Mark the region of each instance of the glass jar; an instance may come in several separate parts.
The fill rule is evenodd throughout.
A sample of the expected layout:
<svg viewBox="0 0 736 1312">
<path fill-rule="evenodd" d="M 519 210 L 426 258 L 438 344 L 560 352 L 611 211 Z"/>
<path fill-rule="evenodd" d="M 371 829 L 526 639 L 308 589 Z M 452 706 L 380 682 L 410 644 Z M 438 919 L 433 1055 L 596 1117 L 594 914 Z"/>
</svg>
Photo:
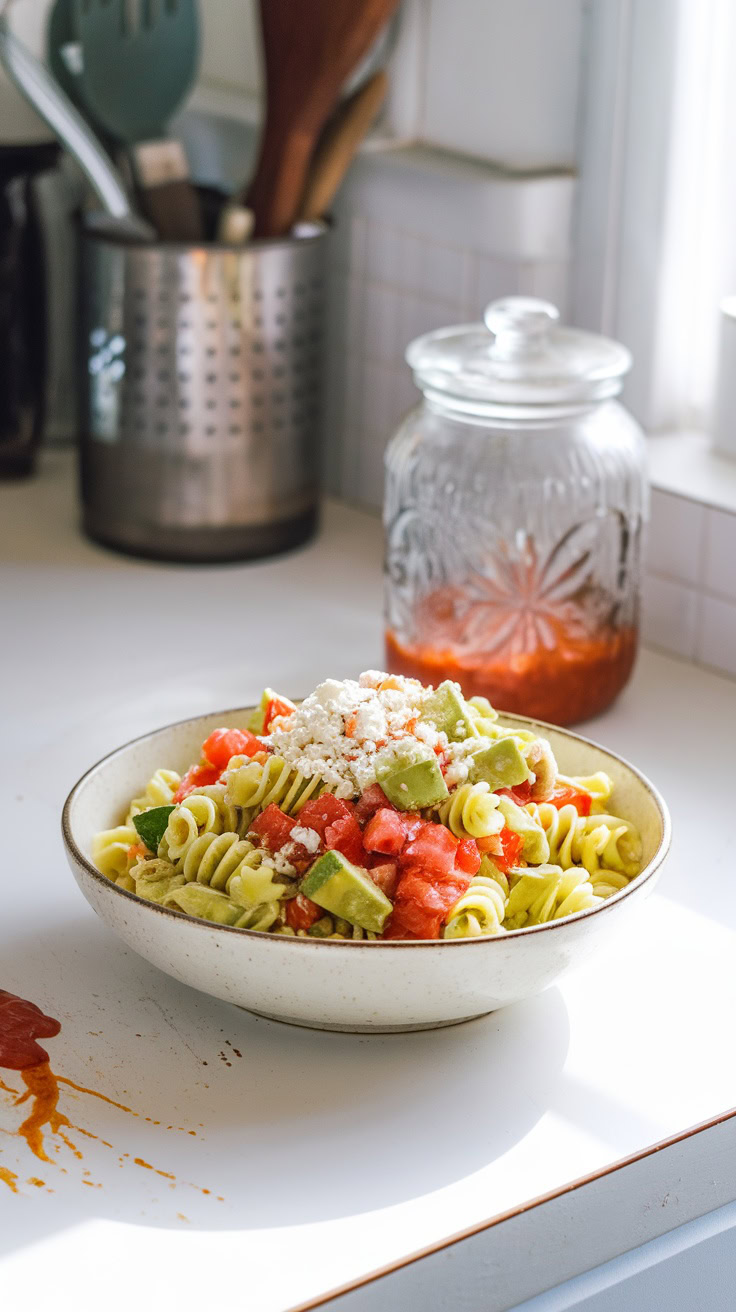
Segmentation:
<svg viewBox="0 0 736 1312">
<path fill-rule="evenodd" d="M 443 329 L 413 341 L 405 356 L 424 395 L 388 446 L 386 457 L 386 644 L 388 669 L 435 684 L 445 678 L 457 680 L 467 695 L 485 695 L 498 708 L 566 725 L 593 716 L 610 704 L 631 675 L 637 649 L 642 532 L 648 508 L 644 440 L 639 425 L 614 398 L 632 361 L 626 348 L 608 339 L 559 326 L 556 307 L 533 298 L 511 297 L 488 306 L 483 324 Z"/>
</svg>

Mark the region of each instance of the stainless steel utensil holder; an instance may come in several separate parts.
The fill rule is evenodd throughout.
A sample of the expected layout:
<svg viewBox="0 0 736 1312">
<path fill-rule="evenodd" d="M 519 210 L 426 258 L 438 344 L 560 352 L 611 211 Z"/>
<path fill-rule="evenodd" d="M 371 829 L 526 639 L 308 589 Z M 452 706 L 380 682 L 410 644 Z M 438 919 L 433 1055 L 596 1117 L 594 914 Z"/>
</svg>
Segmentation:
<svg viewBox="0 0 736 1312">
<path fill-rule="evenodd" d="M 81 470 L 84 530 L 95 540 L 134 554 L 174 561 L 222 561 L 267 555 L 296 546 L 310 537 L 316 526 L 319 467 L 318 441 L 322 335 L 324 226 L 305 225 L 298 236 L 235 248 L 215 245 L 131 244 L 90 231 L 82 232 L 80 391 L 82 410 Z"/>
</svg>

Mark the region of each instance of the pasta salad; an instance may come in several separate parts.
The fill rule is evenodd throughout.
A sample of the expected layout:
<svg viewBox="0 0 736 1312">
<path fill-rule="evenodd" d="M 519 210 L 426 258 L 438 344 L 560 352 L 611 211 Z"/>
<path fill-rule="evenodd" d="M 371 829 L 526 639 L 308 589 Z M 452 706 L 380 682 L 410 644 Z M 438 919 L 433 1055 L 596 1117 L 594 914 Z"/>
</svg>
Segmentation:
<svg viewBox="0 0 736 1312">
<path fill-rule="evenodd" d="M 289 936 L 340 939 L 437 940 L 502 934 L 584 911 L 616 893 L 640 872 L 642 844 L 634 825 L 610 810 L 612 780 L 602 772 L 586 778 L 561 775 L 548 741 L 527 730 L 502 726 L 488 700 L 464 697 L 458 684 L 447 681 L 432 689 L 411 678 L 367 670 L 357 681 L 327 679 L 298 706 L 267 689 L 247 729 L 217 728 L 202 745 L 201 757 L 183 774 L 161 767 L 131 802 L 123 824 L 95 835 L 91 856 L 103 875 L 141 898 L 214 923 Z"/>
</svg>

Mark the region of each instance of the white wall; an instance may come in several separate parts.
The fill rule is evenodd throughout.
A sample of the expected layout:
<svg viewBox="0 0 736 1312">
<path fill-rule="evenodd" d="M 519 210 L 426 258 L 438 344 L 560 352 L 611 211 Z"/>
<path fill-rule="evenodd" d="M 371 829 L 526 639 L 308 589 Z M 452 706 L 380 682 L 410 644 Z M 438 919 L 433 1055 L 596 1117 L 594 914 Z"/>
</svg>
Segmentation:
<svg viewBox="0 0 736 1312">
<path fill-rule="evenodd" d="M 386 123 L 395 135 L 524 170 L 568 168 L 574 165 L 583 0 L 403 0 L 398 47 L 393 62 L 393 86 Z M 262 77 L 254 0 L 246 0 L 234 11 L 232 0 L 207 0 L 203 10 L 202 84 L 250 98 L 261 95 Z"/>
</svg>

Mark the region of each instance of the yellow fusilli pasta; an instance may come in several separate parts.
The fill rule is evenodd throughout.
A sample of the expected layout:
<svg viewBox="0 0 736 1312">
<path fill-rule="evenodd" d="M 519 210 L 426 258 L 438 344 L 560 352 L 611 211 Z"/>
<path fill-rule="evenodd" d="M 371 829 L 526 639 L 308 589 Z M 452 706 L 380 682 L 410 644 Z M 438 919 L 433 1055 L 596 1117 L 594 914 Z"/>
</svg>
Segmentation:
<svg viewBox="0 0 736 1312">
<path fill-rule="evenodd" d="M 218 834 L 223 832 L 224 826 L 223 815 L 215 799 L 198 792 L 189 795 L 171 812 L 165 832 L 159 848 L 159 855 L 167 858 L 175 863 L 182 861 L 197 838 L 206 833 Z"/>
<path fill-rule="evenodd" d="M 273 802 L 289 815 L 296 815 L 308 799 L 333 790 L 317 775 L 307 777 L 292 768 L 279 756 L 271 755 L 263 763 L 252 761 L 227 773 L 226 798 L 231 804 L 242 808 L 248 815 L 248 822 Z"/>
<path fill-rule="evenodd" d="M 509 892 L 509 886 L 505 875 L 496 868 L 488 859 L 484 858 L 478 873 L 472 880 L 468 889 L 453 906 L 444 930 L 444 938 L 461 938 L 504 933 L 504 920 Z"/>
<path fill-rule="evenodd" d="M 499 833 L 504 826 L 504 817 L 499 808 L 499 799 L 497 794 L 491 791 L 490 786 L 486 781 L 473 784 L 469 783 L 463 784 L 453 790 L 446 801 L 441 804 L 437 813 L 441 822 L 445 825 L 459 838 L 471 837 L 480 838 Z"/>
<path fill-rule="evenodd" d="M 505 928 L 510 929 L 522 928 L 527 925 L 544 923 L 591 907 L 601 900 L 594 892 L 587 871 L 578 867 L 564 870 L 559 866 L 546 864 L 535 868 L 526 868 L 512 872 L 511 881 L 512 885 L 506 908 Z"/>
<path fill-rule="evenodd" d="M 142 795 L 133 799 L 124 822 L 131 825 L 134 817 L 147 809 L 171 804 L 181 781 L 181 777 L 176 771 L 164 769 L 157 769 L 149 780 Z"/>
<path fill-rule="evenodd" d="M 549 845 L 549 860 L 565 867 L 582 864 L 591 875 L 601 869 L 617 871 L 631 877 L 637 873 L 641 856 L 641 843 L 636 830 L 631 823 L 618 817 L 599 813 L 581 817 L 574 806 L 569 804 L 558 809 L 549 803 L 532 804 L 524 808 L 545 831 Z"/>
<path fill-rule="evenodd" d="M 115 883 L 128 874 L 128 849 L 139 842 L 139 836 L 134 826 L 125 824 L 99 832 L 93 837 L 91 854 L 96 867 Z M 126 881 L 120 885 L 134 891 Z"/>
</svg>

